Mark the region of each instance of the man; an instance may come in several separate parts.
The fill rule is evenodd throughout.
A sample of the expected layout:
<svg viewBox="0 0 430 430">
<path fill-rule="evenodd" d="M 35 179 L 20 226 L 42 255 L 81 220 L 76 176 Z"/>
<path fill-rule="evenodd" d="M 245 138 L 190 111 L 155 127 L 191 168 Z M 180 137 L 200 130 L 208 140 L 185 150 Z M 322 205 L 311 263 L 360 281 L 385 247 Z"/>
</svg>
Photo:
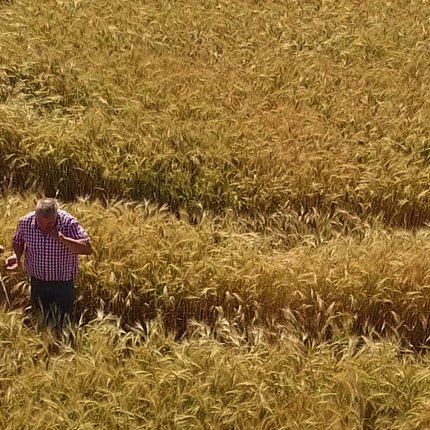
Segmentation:
<svg viewBox="0 0 430 430">
<path fill-rule="evenodd" d="M 37 313 L 41 313 L 46 322 L 54 319 L 54 323 L 61 323 L 71 314 L 75 297 L 74 283 L 78 268 L 78 254 L 84 254 L 88 255 L 92 253 L 92 246 L 88 235 L 76 219 L 64 210 L 59 210 L 57 200 L 50 198 L 45 198 L 38 201 L 35 210 L 29 213 L 20 219 L 12 239 L 14 253 L 6 259 L 6 269 L 15 271 L 20 265 L 21 256 L 24 255 L 24 269 L 30 277 L 32 310 Z"/>
</svg>

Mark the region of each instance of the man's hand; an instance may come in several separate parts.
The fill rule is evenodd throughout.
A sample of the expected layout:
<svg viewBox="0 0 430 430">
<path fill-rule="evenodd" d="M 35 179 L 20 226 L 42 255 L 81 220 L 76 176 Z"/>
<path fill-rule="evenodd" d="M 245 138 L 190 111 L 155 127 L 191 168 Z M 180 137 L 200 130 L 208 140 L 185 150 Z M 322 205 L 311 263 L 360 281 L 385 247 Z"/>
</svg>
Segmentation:
<svg viewBox="0 0 430 430">
<path fill-rule="evenodd" d="M 47 231 L 49 232 L 47 233 L 55 239 L 58 240 L 58 231 L 57 227 L 54 226 L 51 230 Z"/>
<path fill-rule="evenodd" d="M 4 248 L 1 244 L 0 246 L 0 253 L 1 255 L 4 251 Z"/>
<path fill-rule="evenodd" d="M 13 254 L 7 258 L 5 262 L 6 268 L 8 270 L 15 270 L 17 269 L 19 265 L 19 261 L 16 255 L 14 254 Z"/>
<path fill-rule="evenodd" d="M 63 236 L 63 234 L 62 233 L 58 231 L 57 227 L 53 227 L 49 232 L 49 233 L 55 240 L 60 241 L 60 240 Z"/>
</svg>

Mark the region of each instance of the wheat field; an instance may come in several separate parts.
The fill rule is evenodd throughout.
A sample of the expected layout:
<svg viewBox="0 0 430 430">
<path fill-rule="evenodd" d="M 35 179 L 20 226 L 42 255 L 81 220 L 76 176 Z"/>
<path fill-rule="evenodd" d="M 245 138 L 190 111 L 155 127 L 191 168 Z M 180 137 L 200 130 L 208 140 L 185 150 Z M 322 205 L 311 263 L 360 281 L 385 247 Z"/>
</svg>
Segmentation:
<svg viewBox="0 0 430 430">
<path fill-rule="evenodd" d="M 430 5 L 428 1 L 278 0 L 147 0 L 46 0 L 0 0 L 0 243 L 11 253 L 11 238 L 17 222 L 43 196 L 58 196 L 61 206 L 78 218 L 91 236 L 95 253 L 80 260 L 74 325 L 59 337 L 35 326 L 28 315 L 28 281 L 25 272 L 1 273 L 7 296 L 0 314 L 0 428 L 5 429 L 421 429 L 430 428 L 429 378 L 430 240 Z"/>
</svg>

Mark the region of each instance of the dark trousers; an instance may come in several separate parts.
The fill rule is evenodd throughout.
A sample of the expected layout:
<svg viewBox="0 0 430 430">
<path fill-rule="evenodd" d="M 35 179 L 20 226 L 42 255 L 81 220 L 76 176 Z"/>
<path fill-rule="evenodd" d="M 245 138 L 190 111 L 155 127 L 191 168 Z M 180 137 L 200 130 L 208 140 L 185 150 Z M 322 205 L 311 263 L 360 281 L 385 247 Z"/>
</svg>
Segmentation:
<svg viewBox="0 0 430 430">
<path fill-rule="evenodd" d="M 73 280 L 67 281 L 43 281 L 33 277 L 30 278 L 31 292 L 30 297 L 33 311 L 38 315 L 43 317 L 45 323 L 57 325 L 62 325 L 66 319 L 70 319 L 72 313 L 73 305 L 75 298 L 75 290 Z"/>
</svg>

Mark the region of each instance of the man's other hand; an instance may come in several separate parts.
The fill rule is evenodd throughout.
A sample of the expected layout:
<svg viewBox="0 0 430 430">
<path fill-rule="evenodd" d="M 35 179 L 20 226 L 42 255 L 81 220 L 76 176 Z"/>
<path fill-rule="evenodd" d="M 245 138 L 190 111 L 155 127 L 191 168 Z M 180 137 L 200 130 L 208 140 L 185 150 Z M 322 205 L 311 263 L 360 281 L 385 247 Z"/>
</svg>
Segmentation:
<svg viewBox="0 0 430 430">
<path fill-rule="evenodd" d="M 15 270 L 18 268 L 19 264 L 19 262 L 15 254 L 13 254 L 6 259 L 5 263 L 7 270 Z"/>
</svg>

